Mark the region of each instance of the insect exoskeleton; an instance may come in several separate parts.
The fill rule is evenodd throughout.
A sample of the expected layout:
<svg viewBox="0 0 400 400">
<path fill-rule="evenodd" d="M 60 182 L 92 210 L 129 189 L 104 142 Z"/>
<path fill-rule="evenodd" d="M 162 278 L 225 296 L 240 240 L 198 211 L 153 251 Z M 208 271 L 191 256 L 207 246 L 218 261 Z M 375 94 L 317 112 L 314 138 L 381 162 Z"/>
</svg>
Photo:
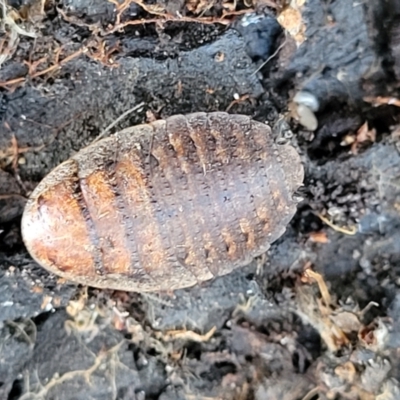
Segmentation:
<svg viewBox="0 0 400 400">
<path fill-rule="evenodd" d="M 250 261 L 267 250 L 272 242 L 282 235 L 296 211 L 296 201 L 292 195 L 302 184 L 304 171 L 298 154 L 290 144 L 279 145 L 274 142 L 269 126 L 242 115 L 215 112 L 173 116 L 166 119 L 125 129 L 85 148 L 50 172 L 34 190 L 26 206 L 22 220 L 22 235 L 27 248 L 34 259 L 47 270 L 75 282 L 96 287 L 140 292 L 170 290 L 187 287 L 226 274 Z"/>
</svg>

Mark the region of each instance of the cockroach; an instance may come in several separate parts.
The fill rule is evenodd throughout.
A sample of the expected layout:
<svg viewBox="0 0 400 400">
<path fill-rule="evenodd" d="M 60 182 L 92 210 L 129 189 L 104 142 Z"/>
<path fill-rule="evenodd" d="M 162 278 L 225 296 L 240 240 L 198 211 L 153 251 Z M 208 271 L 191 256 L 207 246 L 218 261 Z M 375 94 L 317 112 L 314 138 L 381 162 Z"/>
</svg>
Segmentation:
<svg viewBox="0 0 400 400">
<path fill-rule="evenodd" d="M 47 270 L 74 282 L 94 287 L 137 292 L 166 291 L 187 287 L 227 274 L 265 252 L 275 240 L 282 235 L 296 211 L 297 202 L 295 192 L 303 184 L 304 171 L 299 155 L 290 144 L 275 143 L 270 127 L 243 115 L 232 115 L 222 112 L 178 115 L 125 129 L 89 145 L 51 171 L 37 186 L 27 202 L 22 219 L 22 232 L 24 243 L 34 259 Z"/>
</svg>

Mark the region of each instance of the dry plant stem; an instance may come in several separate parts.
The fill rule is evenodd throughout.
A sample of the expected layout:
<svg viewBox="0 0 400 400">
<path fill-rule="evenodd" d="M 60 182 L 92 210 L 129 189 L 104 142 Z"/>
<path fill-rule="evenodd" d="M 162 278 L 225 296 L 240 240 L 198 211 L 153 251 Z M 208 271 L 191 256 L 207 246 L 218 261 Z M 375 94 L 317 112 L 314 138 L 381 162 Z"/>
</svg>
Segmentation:
<svg viewBox="0 0 400 400">
<path fill-rule="evenodd" d="M 185 340 L 189 340 L 197 342 L 204 342 L 209 341 L 216 331 L 217 330 L 215 326 L 214 326 L 210 331 L 205 334 L 202 335 L 192 331 L 181 330 L 171 331 L 166 332 L 163 336 L 164 337 L 171 340 L 181 339 Z"/>
<path fill-rule="evenodd" d="M 331 352 L 335 352 L 341 348 L 349 345 L 349 340 L 341 328 L 337 326 L 332 316 L 332 306 L 324 304 L 324 300 L 315 297 L 314 290 L 308 286 L 302 285 L 297 288 L 297 298 L 299 306 L 298 312 L 301 318 L 303 318 L 315 328 L 319 333 L 323 341 L 329 350 Z M 308 283 L 313 283 L 308 280 Z"/>
<path fill-rule="evenodd" d="M 98 50 L 94 52 L 88 52 L 88 55 L 92 60 L 97 61 L 109 67 L 114 67 L 114 68 L 118 67 L 118 64 L 114 62 L 114 61 L 111 57 L 111 55 L 119 50 L 119 43 L 113 46 L 107 51 L 106 50 L 106 45 L 105 41 L 99 41 L 101 42 L 95 44 L 95 48 L 98 48 Z"/>
<path fill-rule="evenodd" d="M 259 72 L 271 59 L 273 59 L 286 44 L 287 43 L 287 39 L 286 37 L 283 43 L 281 43 L 281 44 L 275 52 L 254 71 L 251 75 L 253 76 Z"/>
<path fill-rule="evenodd" d="M 134 3 L 138 5 L 150 14 L 161 16 L 163 16 L 165 13 L 159 11 L 155 11 L 158 9 L 162 9 L 162 6 L 152 5 L 147 5 L 141 0 L 125 0 L 124 3 L 127 3 L 128 7 L 131 3 Z"/>
<path fill-rule="evenodd" d="M 308 269 L 305 270 L 303 275 L 307 278 L 312 280 L 316 282 L 318 285 L 321 295 L 326 306 L 329 306 L 331 303 L 331 298 L 329 292 L 329 291 L 323 278 L 321 275 L 308 268 Z"/>
<path fill-rule="evenodd" d="M 231 23 L 230 17 L 244 14 L 253 11 L 249 9 L 223 13 L 222 18 L 207 17 L 199 18 L 180 16 L 176 16 L 166 13 L 156 13 L 148 9 L 149 13 L 157 15 L 159 17 L 154 18 L 129 21 L 115 24 L 114 27 L 108 30 L 104 30 L 95 24 L 87 24 L 74 18 L 67 16 L 65 12 L 57 8 L 58 11 L 65 20 L 73 24 L 80 26 L 84 26 L 95 32 L 105 36 L 109 35 L 126 27 L 127 26 L 154 23 L 177 22 L 190 22 L 206 24 L 218 24 L 227 25 Z M 84 53 L 88 53 L 88 48 L 85 46 L 80 49 L 59 62 L 58 59 L 59 53 L 58 53 L 56 63 L 49 67 L 41 71 L 34 72 L 37 66 L 36 63 L 31 67 L 28 75 L 31 78 L 36 78 L 62 67 L 61 66 Z M 0 83 L 0 86 L 13 92 L 19 84 L 23 83 L 27 80 L 26 76 L 5 81 Z M 99 61 L 98 56 L 87 54 L 92 58 Z M 137 2 L 140 6 L 144 6 L 142 2 Z M 120 7 L 123 9 L 122 5 L 126 4 L 126 0 Z M 121 17 L 117 16 L 117 23 Z M 112 3 L 116 4 L 113 0 Z"/>
<path fill-rule="evenodd" d="M 19 147 L 18 144 L 16 137 L 13 135 L 11 139 L 11 147 L 10 152 L 5 154 L 3 157 L 7 157 L 10 156 L 12 157 L 11 161 L 12 167 L 15 171 L 17 169 L 18 163 L 18 156 L 29 151 L 41 151 L 45 146 L 46 145 L 42 145 L 35 147 Z"/>
<path fill-rule="evenodd" d="M 35 73 L 30 77 L 35 78 L 36 78 L 48 73 L 58 68 L 75 58 L 86 52 L 88 50 L 84 47 L 77 51 L 72 54 L 68 56 L 64 59 L 60 61 L 58 60 L 59 52 L 57 55 L 57 59 L 55 64 L 45 69 L 46 70 L 39 71 Z"/>
<path fill-rule="evenodd" d="M 32 79 L 37 78 L 55 70 L 61 68 L 61 66 L 65 64 L 75 58 L 87 52 L 87 48 L 83 47 L 65 58 L 59 62 L 59 56 L 61 52 L 61 48 L 56 54 L 56 62 L 49 67 L 41 71 L 36 71 L 37 67 L 46 59 L 44 58 L 30 64 L 27 61 L 28 67 L 28 76 Z M 10 90 L 15 90 L 16 86 L 14 86 L 26 81 L 28 79 L 25 77 L 17 78 L 3 82 L 0 82 L 0 86 Z"/>
<path fill-rule="evenodd" d="M 32 350 L 36 342 L 36 338 L 37 334 L 36 326 L 32 320 L 31 319 L 27 319 L 20 323 L 17 323 L 11 320 L 7 321 L 7 324 L 17 330 L 19 333 L 29 345 L 30 349 Z M 28 323 L 30 326 L 32 330 L 32 336 L 31 336 L 23 329 L 24 325 L 24 323 Z"/>
<path fill-rule="evenodd" d="M 373 307 L 379 307 L 379 303 L 372 301 L 370 301 L 359 313 L 360 317 L 362 317 Z"/>
<path fill-rule="evenodd" d="M 349 229 L 340 227 L 334 224 L 325 217 L 320 214 L 317 214 L 318 216 L 321 220 L 323 222 L 336 231 L 344 234 L 351 235 L 355 235 L 357 232 L 357 227 L 352 227 Z"/>
<path fill-rule="evenodd" d="M 35 38 L 36 34 L 32 32 L 29 32 L 17 25 L 12 17 L 10 17 L 10 13 L 7 10 L 7 8 L 5 0 L 0 0 L 0 7 L 2 8 L 2 12 L 3 18 L 2 24 L 5 25 L 9 26 L 12 30 L 13 31 L 20 35 L 29 36 L 27 37 Z"/>
<path fill-rule="evenodd" d="M 11 56 L 16 47 L 19 35 L 33 38 L 37 37 L 35 33 L 27 31 L 15 23 L 14 19 L 11 14 L 7 9 L 6 0 L 0 0 L 0 5 L 2 13 L 1 28 L 2 30 L 7 32 L 8 27 L 9 38 L 8 36 L 8 45 L 6 51 L 2 52 L 0 56 L 0 66 L 7 58 Z"/>
<path fill-rule="evenodd" d="M 199 23 L 207 25 L 214 24 L 229 25 L 232 21 L 228 17 L 242 15 L 252 11 L 247 9 L 233 12 L 225 13 L 220 18 L 210 17 L 204 17 L 200 18 L 181 16 L 176 16 L 169 14 L 163 14 L 161 18 L 157 18 L 143 19 L 131 21 L 127 21 L 118 25 L 116 25 L 111 29 L 106 31 L 102 30 L 101 34 L 105 36 L 111 34 L 124 28 L 130 26 L 153 23 L 178 22 L 186 22 Z"/>
<path fill-rule="evenodd" d="M 118 0 L 109 0 L 107 1 L 115 5 L 115 9 L 117 12 L 115 24 L 118 25 L 120 22 L 121 16 L 126 9 L 128 8 L 131 3 L 131 1 L 129 0 L 125 0 L 121 3 L 120 4 Z"/>
<path fill-rule="evenodd" d="M 57 8 L 57 10 L 66 21 L 79 26 L 85 26 L 95 33 L 99 33 L 103 36 L 107 36 L 128 26 L 155 23 L 162 24 L 166 22 L 189 22 L 205 24 L 216 24 L 229 25 L 231 21 L 230 17 L 241 15 L 253 11 L 252 9 L 224 12 L 220 18 L 210 17 L 189 17 L 159 12 L 140 1 L 126 0 L 119 4 L 117 0 L 108 0 L 115 5 L 117 12 L 116 23 L 111 29 L 105 30 L 96 24 L 87 24 L 75 18 L 67 16 L 63 10 Z M 31 78 L 36 78 L 58 69 L 63 65 L 84 53 L 88 53 L 88 48 L 85 46 L 80 49 L 59 62 L 59 57 L 61 49 L 57 52 L 55 63 L 49 67 L 41 71 L 36 71 L 37 67 L 45 59 L 41 59 L 33 63 L 27 62 L 29 70 L 28 75 Z M 157 16 L 155 18 L 143 19 L 128 21 L 121 23 L 120 21 L 123 11 L 133 2 L 137 4 L 150 14 Z M 0 86 L 11 91 L 15 90 L 18 85 L 26 81 L 27 77 L 22 77 L 0 82 Z M 14 21 L 9 17 L 17 28 L 14 30 L 19 33 L 36 38 L 36 35 L 24 31 L 16 25 Z M 98 61 L 105 62 L 98 55 L 94 54 L 88 56 Z M 0 0 L 0 5 L 3 6 L 3 13 L 6 13 L 4 1 Z M 0 67 L 3 60 L 0 55 Z M 111 53 L 115 51 L 114 48 Z M 110 54 L 109 51 L 106 56 Z"/>
<path fill-rule="evenodd" d="M 0 82 L 0 87 L 2 87 L 11 91 L 12 92 L 15 90 L 18 84 L 25 82 L 26 78 L 24 77 L 19 77 L 21 78 L 17 78 L 2 82 Z"/>
<path fill-rule="evenodd" d="M 103 37 L 116 32 L 128 26 L 156 23 L 175 22 L 188 22 L 206 24 L 217 24 L 228 25 L 232 22 L 230 17 L 241 15 L 254 11 L 254 9 L 250 8 L 244 10 L 223 12 L 222 16 L 218 18 L 212 17 L 190 17 L 179 15 L 173 15 L 166 12 L 160 12 L 140 1 L 126 0 L 120 4 L 119 4 L 117 0 L 108 0 L 112 3 L 116 5 L 117 16 L 115 25 L 111 29 L 105 30 L 96 24 L 87 24 L 72 17 L 67 16 L 63 10 L 57 9 L 64 19 L 70 22 L 81 26 L 85 26 L 94 31 L 99 32 Z M 130 21 L 120 22 L 122 14 L 131 3 L 135 3 L 137 4 L 150 14 L 157 16 L 153 18 L 132 20 Z"/>
<path fill-rule="evenodd" d="M 202 10 L 198 17 L 201 18 L 203 17 L 206 12 L 210 10 L 213 6 L 213 5 L 211 2 L 207 7 Z"/>
<path fill-rule="evenodd" d="M 0 56 L 0 67 L 6 60 L 12 56 L 17 46 L 19 36 L 27 36 L 33 38 L 37 37 L 35 33 L 26 31 L 17 24 L 15 22 L 11 14 L 7 9 L 6 0 L 0 0 L 0 6 L 2 13 L 2 20 L 0 20 L 0 28 L 5 31 L 8 35 L 8 42 L 6 47 L 5 45 L 6 39 L 2 40 L 0 47 L 1 51 Z"/>
<path fill-rule="evenodd" d="M 95 33 L 102 31 L 98 23 L 92 24 L 88 24 L 82 21 L 77 18 L 72 16 L 68 16 L 62 9 L 58 8 L 56 8 L 58 13 L 60 14 L 65 21 L 78 26 L 87 28 L 91 31 Z"/>
<path fill-rule="evenodd" d="M 123 119 L 127 116 L 133 112 L 138 110 L 142 107 L 144 106 L 144 102 L 143 102 L 139 104 L 126 111 L 122 114 L 116 119 L 108 126 L 104 129 L 101 133 L 93 142 L 96 142 L 100 140 L 115 126 Z"/>
<path fill-rule="evenodd" d="M 228 112 L 234 105 L 239 104 L 245 101 L 246 100 L 250 100 L 251 103 L 252 101 L 252 100 L 248 94 L 242 96 L 238 99 L 233 100 L 226 109 L 225 111 Z"/>
<path fill-rule="evenodd" d="M 303 398 L 302 400 L 310 400 L 314 398 L 315 396 L 319 394 L 320 390 L 320 388 L 318 387 L 314 387 L 316 388 L 311 389 Z"/>
<path fill-rule="evenodd" d="M 31 392 L 29 387 L 26 388 L 26 393 L 21 396 L 19 400 L 25 400 L 32 399 L 32 395 L 37 399 L 41 399 L 47 397 L 47 395 L 52 388 L 61 384 L 71 379 L 78 377 L 83 377 L 88 384 L 91 384 L 90 378 L 93 373 L 103 364 L 106 359 L 107 355 L 114 353 L 120 348 L 123 343 L 123 341 L 112 348 L 106 351 L 101 352 L 97 355 L 94 355 L 95 359 L 92 366 L 85 370 L 81 370 L 69 371 L 60 376 L 55 376 L 47 383 L 43 386 L 42 384 L 38 392 Z"/>
<path fill-rule="evenodd" d="M 10 150 L 0 157 L 7 160 L 11 156 L 11 161 L 6 164 L 7 166 L 11 162 L 16 178 L 21 187 L 25 190 L 25 187 L 19 177 L 17 172 L 18 162 L 18 158 L 20 154 L 26 153 L 30 151 L 40 151 L 51 144 L 56 138 L 59 132 L 63 129 L 75 119 L 69 120 L 62 124 L 56 128 L 52 128 L 50 125 L 42 124 L 30 119 L 26 119 L 35 124 L 43 125 L 50 129 L 55 130 L 55 132 L 50 140 L 45 144 L 33 147 L 20 147 L 16 138 L 13 134 L 11 140 L 11 146 Z M 4 195 L 3 199 L 8 198 L 12 196 L 19 196 L 24 199 L 28 199 L 24 195 L 13 193 L 7 194 L 0 194 L 0 200 Z"/>
<path fill-rule="evenodd" d="M 15 197 L 22 198 L 20 199 L 27 200 L 27 197 L 21 194 L 17 193 L 13 193 L 1 194 L 0 192 L 0 200 L 4 200 L 9 199 Z"/>
</svg>

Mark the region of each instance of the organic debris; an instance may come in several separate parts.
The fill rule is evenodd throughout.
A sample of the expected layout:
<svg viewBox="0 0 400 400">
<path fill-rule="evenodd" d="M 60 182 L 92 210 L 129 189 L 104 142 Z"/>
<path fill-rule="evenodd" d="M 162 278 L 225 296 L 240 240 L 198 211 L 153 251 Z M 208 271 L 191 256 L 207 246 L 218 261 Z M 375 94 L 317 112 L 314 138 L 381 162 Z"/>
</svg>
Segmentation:
<svg viewBox="0 0 400 400">
<path fill-rule="evenodd" d="M 208 11 L 215 15 L 215 11 L 213 8 L 216 4 L 201 1 L 195 4 L 189 2 L 187 10 L 177 10 L 173 13 L 169 11 L 167 6 L 158 4 L 148 4 L 140 0 L 125 0 L 120 3 L 118 0 L 107 0 L 115 6 L 115 24 L 104 29 L 99 23 L 89 23 L 65 12 L 62 8 L 57 8 L 57 12 L 61 15 L 64 20 L 71 24 L 87 28 L 93 33 L 81 47 L 69 53 L 61 59 L 61 54 L 67 50 L 60 46 L 45 56 L 34 61 L 30 59 L 24 62 L 28 68 L 26 76 L 0 81 L 0 86 L 12 92 L 28 80 L 47 76 L 59 70 L 70 61 L 84 54 L 90 58 L 110 68 L 119 67 L 113 56 L 120 52 L 118 41 L 110 46 L 105 39 L 106 36 L 123 31 L 125 27 L 154 23 L 163 28 L 168 22 L 178 22 L 229 25 L 234 17 L 251 12 L 251 8 L 238 10 L 236 2 L 223 2 L 223 11 L 220 17 L 211 16 L 207 17 L 202 15 Z M 10 13 L 3 0 L 0 1 L 3 8 L 3 14 L 7 16 L 3 21 L 4 27 L 12 26 L 9 41 L 0 41 L 0 65 L 12 55 L 16 49 L 18 36 L 22 34 L 33 37 L 37 35 L 22 30 L 14 21 L 13 17 L 16 18 L 17 12 Z M 150 16 L 149 18 L 127 19 L 124 14 L 132 4 L 137 5 Z M 41 0 L 42 11 L 40 15 L 44 16 L 44 2 Z M 187 12 L 191 12 L 195 16 L 186 16 Z"/>
<path fill-rule="evenodd" d="M 311 232 L 310 235 L 310 240 L 315 243 L 319 243 L 324 244 L 329 243 L 329 239 L 326 232 Z"/>
<path fill-rule="evenodd" d="M 352 399 L 374 399 L 377 391 L 384 384 L 389 384 L 390 362 L 375 355 L 375 360 L 369 360 L 366 369 L 362 354 L 371 350 L 376 354 L 382 354 L 386 348 L 390 322 L 379 319 L 370 324 L 364 324 L 365 316 L 372 307 L 380 307 L 376 302 L 370 302 L 362 311 L 350 298 L 346 304 L 338 304 L 335 299 L 330 293 L 327 285 L 321 274 L 314 272 L 311 268 L 311 263 L 307 263 L 301 279 L 302 283 L 296 287 L 297 312 L 304 322 L 311 324 L 319 333 L 327 348 L 334 355 L 330 361 L 337 364 L 333 370 L 328 372 L 327 365 L 318 373 L 323 385 L 310 392 L 314 394 L 323 394 L 330 398 L 335 398 L 336 394 Z M 381 372 L 373 378 L 366 378 L 371 372 L 370 367 Z M 315 290 L 318 287 L 319 293 Z M 374 383 L 369 379 L 373 379 Z"/>
<path fill-rule="evenodd" d="M 7 0 L 0 0 L 0 8 L 1 12 L 0 23 L 0 32 L 3 36 L 0 40 L 0 69 L 2 64 L 12 57 L 12 56 L 16 50 L 20 36 L 26 36 L 32 38 L 36 38 L 36 33 L 25 30 L 20 23 L 23 19 L 21 15 L 15 10 L 11 7 L 7 5 Z"/>
<path fill-rule="evenodd" d="M 215 14 L 214 7 L 217 3 L 200 1 L 198 2 L 186 2 L 186 9 L 168 10 L 167 5 L 157 4 L 147 4 L 141 0 L 125 0 L 121 3 L 116 0 L 107 0 L 115 5 L 116 16 L 114 25 L 105 29 L 98 24 L 89 24 L 73 16 L 67 15 L 62 9 L 57 10 L 63 17 L 68 22 L 89 28 L 94 34 L 99 34 L 103 37 L 120 31 L 129 26 L 133 26 L 147 24 L 156 24 L 162 27 L 167 23 L 172 22 L 182 22 L 206 24 L 215 24 L 228 25 L 232 22 L 232 18 L 241 15 L 251 12 L 251 8 L 238 10 L 236 2 L 230 3 L 226 1 L 223 4 L 223 10 L 220 17 L 202 15 L 208 12 Z M 149 17 L 130 20 L 124 17 L 124 12 L 133 4 L 138 5 L 141 9 L 147 13 Z M 186 16 L 191 13 L 193 16 Z"/>
<path fill-rule="evenodd" d="M 366 147 L 366 145 L 370 145 L 376 141 L 376 129 L 370 129 L 366 121 L 357 131 L 355 134 L 349 134 L 344 137 L 341 143 L 342 146 L 346 146 L 351 145 L 351 153 L 354 155 L 358 154 L 359 150 Z"/>
<path fill-rule="evenodd" d="M 322 215 L 323 214 L 318 214 L 318 216 L 321 220 L 323 222 L 330 227 L 336 231 L 347 235 L 354 235 L 356 234 L 358 230 L 356 226 L 355 226 L 348 228 L 340 227 L 333 223 L 327 218 Z"/>
<path fill-rule="evenodd" d="M 358 310 L 357 306 L 350 308 L 339 306 L 331 296 L 326 283 L 321 275 L 313 271 L 309 262 L 305 267 L 302 277 L 302 282 L 310 285 L 317 283 L 321 298 L 315 297 L 313 287 L 301 285 L 297 286 L 297 294 L 300 314 L 319 332 L 326 345 L 330 351 L 336 352 L 344 347 L 348 347 L 351 342 L 350 338 L 351 334 L 356 334 L 364 328 L 361 319 L 372 306 L 379 306 L 372 301 L 364 310 Z"/>
<path fill-rule="evenodd" d="M 0 399 L 18 400 L 79 398 L 141 399 L 286 400 L 392 400 L 400 398 L 400 355 L 399 200 L 400 109 L 397 56 L 400 13 L 397 2 L 257 0 L 138 0 L 84 1 L 0 0 L 1 8 L 0 130 L 0 349 Z M 28 254 L 21 238 L 20 222 L 27 196 L 48 172 L 97 138 L 125 128 L 177 114 L 228 110 L 271 125 L 277 145 L 292 144 L 301 156 L 306 173 L 300 204 L 284 235 L 252 263 L 206 283 L 172 293 L 132 293 L 82 288 L 45 272 Z M 256 195 L 242 201 L 261 202 L 256 190 Z M 172 191 L 176 185 L 163 178 Z M 228 191 L 234 193 L 235 179 Z"/>
<path fill-rule="evenodd" d="M 378 107 L 384 105 L 392 105 L 398 107 L 400 107 L 400 100 L 394 97 L 390 97 L 378 96 L 376 97 L 364 97 L 364 101 L 370 103 L 375 107 Z"/>
<path fill-rule="evenodd" d="M 306 39 L 305 35 L 306 27 L 302 17 L 302 9 L 306 0 L 291 0 L 289 4 L 280 12 L 277 19 L 280 24 L 288 33 L 295 41 L 297 46 L 300 46 Z"/>
</svg>

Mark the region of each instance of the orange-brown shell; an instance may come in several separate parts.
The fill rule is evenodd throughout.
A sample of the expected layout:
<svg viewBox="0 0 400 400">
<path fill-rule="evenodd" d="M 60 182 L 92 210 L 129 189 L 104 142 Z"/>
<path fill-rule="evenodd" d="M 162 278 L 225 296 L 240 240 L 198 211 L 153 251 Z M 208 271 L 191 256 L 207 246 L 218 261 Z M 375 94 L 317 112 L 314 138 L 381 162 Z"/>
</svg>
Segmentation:
<svg viewBox="0 0 400 400">
<path fill-rule="evenodd" d="M 266 251 L 272 242 L 282 235 L 296 210 L 296 202 L 291 198 L 303 181 L 303 169 L 298 153 L 289 145 L 275 145 L 270 128 L 245 116 L 216 112 L 174 116 L 167 119 L 126 129 L 88 146 L 53 170 L 35 189 L 26 206 L 22 220 L 22 232 L 24 241 L 32 257 L 46 269 L 69 280 L 96 287 L 141 292 L 148 291 L 171 290 L 190 286 L 228 273 Z"/>
</svg>

